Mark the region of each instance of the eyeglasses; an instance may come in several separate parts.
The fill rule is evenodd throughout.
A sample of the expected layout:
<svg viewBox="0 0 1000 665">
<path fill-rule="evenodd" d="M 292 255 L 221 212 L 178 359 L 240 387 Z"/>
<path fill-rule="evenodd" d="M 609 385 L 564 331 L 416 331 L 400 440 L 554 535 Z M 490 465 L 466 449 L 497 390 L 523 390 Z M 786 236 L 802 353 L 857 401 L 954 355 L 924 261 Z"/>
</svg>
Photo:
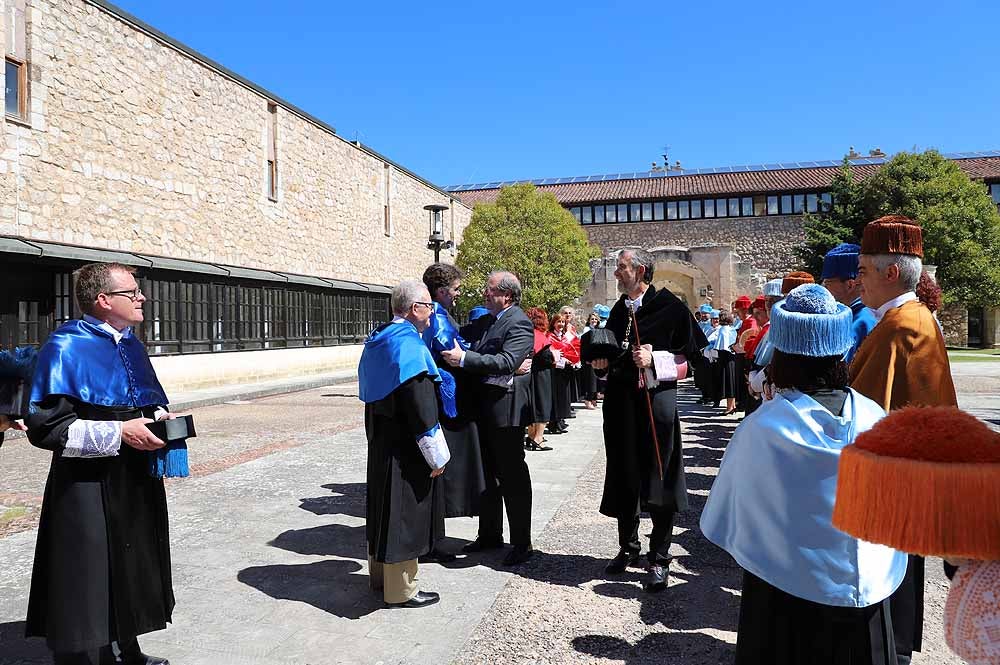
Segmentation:
<svg viewBox="0 0 1000 665">
<path fill-rule="evenodd" d="M 109 296 L 113 296 L 117 295 L 127 297 L 130 301 L 135 302 L 143 295 L 140 287 L 132 290 L 127 290 L 107 292 L 105 295 Z"/>
<path fill-rule="evenodd" d="M 414 304 L 422 305 L 428 308 L 433 308 L 434 303 L 432 302 L 428 302 L 414 301 Z"/>
</svg>

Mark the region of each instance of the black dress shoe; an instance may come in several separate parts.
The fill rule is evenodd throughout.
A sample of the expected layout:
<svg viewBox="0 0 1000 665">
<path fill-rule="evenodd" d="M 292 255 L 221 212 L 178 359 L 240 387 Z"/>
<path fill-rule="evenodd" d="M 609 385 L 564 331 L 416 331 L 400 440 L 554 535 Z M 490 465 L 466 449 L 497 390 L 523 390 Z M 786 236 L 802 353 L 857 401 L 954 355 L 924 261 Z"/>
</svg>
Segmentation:
<svg viewBox="0 0 1000 665">
<path fill-rule="evenodd" d="M 479 539 L 462 546 L 462 551 L 466 553 L 475 553 L 489 550 L 502 549 L 504 545 L 503 540 L 495 541 L 486 541 Z"/>
<path fill-rule="evenodd" d="M 665 565 L 659 563 L 649 564 L 647 571 L 647 577 L 643 584 L 644 590 L 651 593 L 661 592 L 667 588 L 668 571 Z"/>
<path fill-rule="evenodd" d="M 532 558 L 535 552 L 530 545 L 515 545 L 503 560 L 503 565 L 508 566 L 514 566 L 522 564 Z"/>
<path fill-rule="evenodd" d="M 429 592 L 417 591 L 415 595 L 408 600 L 402 603 L 386 603 L 387 606 L 393 608 L 416 608 L 427 607 L 440 601 L 440 595 L 435 592 Z"/>
<path fill-rule="evenodd" d="M 139 652 L 128 655 L 123 654 L 122 660 L 120 662 L 126 665 L 169 665 L 168 659 L 148 655 L 139 651 Z"/>
<path fill-rule="evenodd" d="M 435 549 L 417 558 L 419 563 L 448 563 L 456 560 L 456 554 Z"/>
<path fill-rule="evenodd" d="M 627 550 L 622 550 L 605 566 L 605 572 L 609 574 L 619 574 L 624 573 L 627 567 L 631 565 L 635 565 L 638 561 L 640 556 L 638 552 Z"/>
</svg>

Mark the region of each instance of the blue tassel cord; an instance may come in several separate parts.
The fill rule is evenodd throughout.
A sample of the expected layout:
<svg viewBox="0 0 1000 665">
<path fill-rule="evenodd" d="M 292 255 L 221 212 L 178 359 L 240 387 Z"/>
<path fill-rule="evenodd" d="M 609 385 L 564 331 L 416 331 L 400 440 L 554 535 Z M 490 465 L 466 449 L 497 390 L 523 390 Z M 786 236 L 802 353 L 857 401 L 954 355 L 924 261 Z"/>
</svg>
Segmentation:
<svg viewBox="0 0 1000 665">
<path fill-rule="evenodd" d="M 453 419 L 457 417 L 456 388 L 456 382 L 453 375 L 444 369 L 439 368 L 439 373 L 442 381 L 438 384 L 439 393 L 441 397 L 443 410 L 446 416 Z"/>
<path fill-rule="evenodd" d="M 150 452 L 150 472 L 153 477 L 158 478 L 189 477 L 188 451 L 186 441 L 175 441 L 162 448 Z"/>
</svg>

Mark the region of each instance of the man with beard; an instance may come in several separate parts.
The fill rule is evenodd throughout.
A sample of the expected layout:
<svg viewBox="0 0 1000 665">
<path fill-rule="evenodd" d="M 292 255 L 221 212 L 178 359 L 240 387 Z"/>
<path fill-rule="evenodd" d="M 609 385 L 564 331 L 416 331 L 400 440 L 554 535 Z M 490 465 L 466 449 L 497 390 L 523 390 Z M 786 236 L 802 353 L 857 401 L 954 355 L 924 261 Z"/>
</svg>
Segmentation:
<svg viewBox="0 0 1000 665">
<path fill-rule="evenodd" d="M 654 265 L 652 254 L 641 249 L 625 249 L 620 252 L 615 273 L 622 295 L 612 309 L 607 325 L 622 346 L 622 352 L 613 360 L 597 359 L 592 364 L 597 372 L 607 372 L 608 379 L 603 408 L 607 470 L 600 513 L 617 519 L 620 551 L 606 567 L 606 572 L 616 574 L 637 563 L 640 555 L 639 526 L 641 512 L 648 512 L 652 520 L 645 590 L 652 592 L 665 590 L 673 523 L 676 512 L 688 507 L 682 457 L 680 422 L 677 416 L 677 364 L 684 360 L 676 356 L 696 357 L 707 344 L 705 336 L 684 303 L 667 289 L 657 289 L 651 285 Z"/>
</svg>

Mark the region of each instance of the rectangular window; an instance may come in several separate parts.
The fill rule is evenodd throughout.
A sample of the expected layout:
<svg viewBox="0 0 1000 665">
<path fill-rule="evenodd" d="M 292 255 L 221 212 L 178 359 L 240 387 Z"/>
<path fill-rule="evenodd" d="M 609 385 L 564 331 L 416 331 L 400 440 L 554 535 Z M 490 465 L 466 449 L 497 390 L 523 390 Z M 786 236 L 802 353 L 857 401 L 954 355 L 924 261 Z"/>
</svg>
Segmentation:
<svg viewBox="0 0 1000 665">
<path fill-rule="evenodd" d="M 5 73 L 5 115 L 24 121 L 28 120 L 28 73 L 26 27 L 26 0 L 10 0 L 5 4 L 4 19 L 6 52 Z"/>
<path fill-rule="evenodd" d="M 990 184 L 990 190 L 991 196 L 994 202 L 1000 205 L 1000 183 Z"/>
<path fill-rule="evenodd" d="M 637 203 L 629 205 L 629 221 L 635 222 L 637 221 L 641 221 L 641 205 Z"/>
<path fill-rule="evenodd" d="M 820 205 L 821 211 L 826 212 L 830 211 L 832 208 L 832 194 L 828 192 L 820 195 L 821 204 Z"/>
<path fill-rule="evenodd" d="M 767 215 L 774 215 L 779 214 L 779 208 L 778 206 L 779 200 L 778 196 L 767 196 Z"/>
<path fill-rule="evenodd" d="M 6 115 L 23 120 L 27 119 L 27 64 L 9 57 L 6 59 L 5 74 L 5 111 Z"/>
<path fill-rule="evenodd" d="M 730 217 L 739 216 L 740 212 L 740 199 L 736 198 L 729 198 L 728 201 L 728 213 Z"/>
<path fill-rule="evenodd" d="M 766 213 L 766 196 L 753 196 L 753 214 L 756 216 L 764 216 Z"/>
<path fill-rule="evenodd" d="M 18 301 L 18 338 L 20 343 L 38 346 L 44 341 L 40 334 L 40 324 L 39 301 Z"/>
<path fill-rule="evenodd" d="M 605 221 L 605 207 L 602 205 L 594 207 L 594 223 L 599 224 L 603 224 Z"/>
<path fill-rule="evenodd" d="M 676 220 L 678 215 L 677 208 L 677 202 L 671 201 L 667 203 L 666 215 L 668 220 Z"/>
<path fill-rule="evenodd" d="M 715 203 L 714 199 L 705 199 L 704 202 L 704 217 L 709 218 L 715 217 Z"/>
<path fill-rule="evenodd" d="M 628 205 L 624 204 L 619 204 L 617 207 L 617 221 L 620 223 L 629 221 L 628 214 Z"/>
<path fill-rule="evenodd" d="M 818 211 L 818 204 L 819 198 L 817 194 L 806 194 L 806 208 L 807 212 L 814 213 Z"/>
<path fill-rule="evenodd" d="M 690 202 L 691 206 L 691 218 L 701 218 L 702 214 L 702 200 L 693 200 Z"/>
<path fill-rule="evenodd" d="M 752 197 L 743 197 L 741 200 L 741 214 L 744 216 L 753 216 L 754 212 L 753 207 L 753 201 Z"/>
<path fill-rule="evenodd" d="M 383 175 L 384 208 L 383 213 L 384 235 L 390 237 L 393 235 L 393 231 L 391 211 L 391 192 L 392 174 L 393 166 L 384 162 Z"/>
<path fill-rule="evenodd" d="M 664 208 L 664 202 L 657 202 L 653 204 L 654 210 L 654 220 L 659 221 L 663 221 L 665 213 Z"/>
<path fill-rule="evenodd" d="M 795 214 L 800 214 L 803 212 L 805 203 L 805 195 L 801 194 L 793 195 L 793 203 L 792 212 Z"/>
<path fill-rule="evenodd" d="M 571 207 L 570 211 L 574 218 L 579 222 L 581 221 L 582 215 L 580 207 Z"/>
<path fill-rule="evenodd" d="M 690 202 L 685 200 L 678 202 L 678 215 L 679 219 L 686 219 L 690 218 Z"/>
<path fill-rule="evenodd" d="M 278 172 L 277 149 L 277 105 L 272 103 L 267 103 L 268 117 L 267 160 L 266 185 L 267 197 L 272 201 L 277 201 L 278 195 Z"/>
<path fill-rule="evenodd" d="M 70 273 L 56 273 L 54 276 L 54 325 L 57 327 L 74 317 L 72 285 L 72 278 Z"/>
<path fill-rule="evenodd" d="M 592 219 L 592 207 L 588 206 L 582 207 L 582 224 L 591 224 L 593 220 Z"/>
<path fill-rule="evenodd" d="M 608 205 L 605 209 L 605 219 L 607 223 L 615 223 L 618 221 L 617 216 L 617 207 L 613 205 Z"/>
<path fill-rule="evenodd" d="M 645 221 L 653 221 L 653 203 L 642 203 L 642 219 Z"/>
<path fill-rule="evenodd" d="M 793 214 L 792 195 L 781 195 L 781 214 Z"/>
</svg>

